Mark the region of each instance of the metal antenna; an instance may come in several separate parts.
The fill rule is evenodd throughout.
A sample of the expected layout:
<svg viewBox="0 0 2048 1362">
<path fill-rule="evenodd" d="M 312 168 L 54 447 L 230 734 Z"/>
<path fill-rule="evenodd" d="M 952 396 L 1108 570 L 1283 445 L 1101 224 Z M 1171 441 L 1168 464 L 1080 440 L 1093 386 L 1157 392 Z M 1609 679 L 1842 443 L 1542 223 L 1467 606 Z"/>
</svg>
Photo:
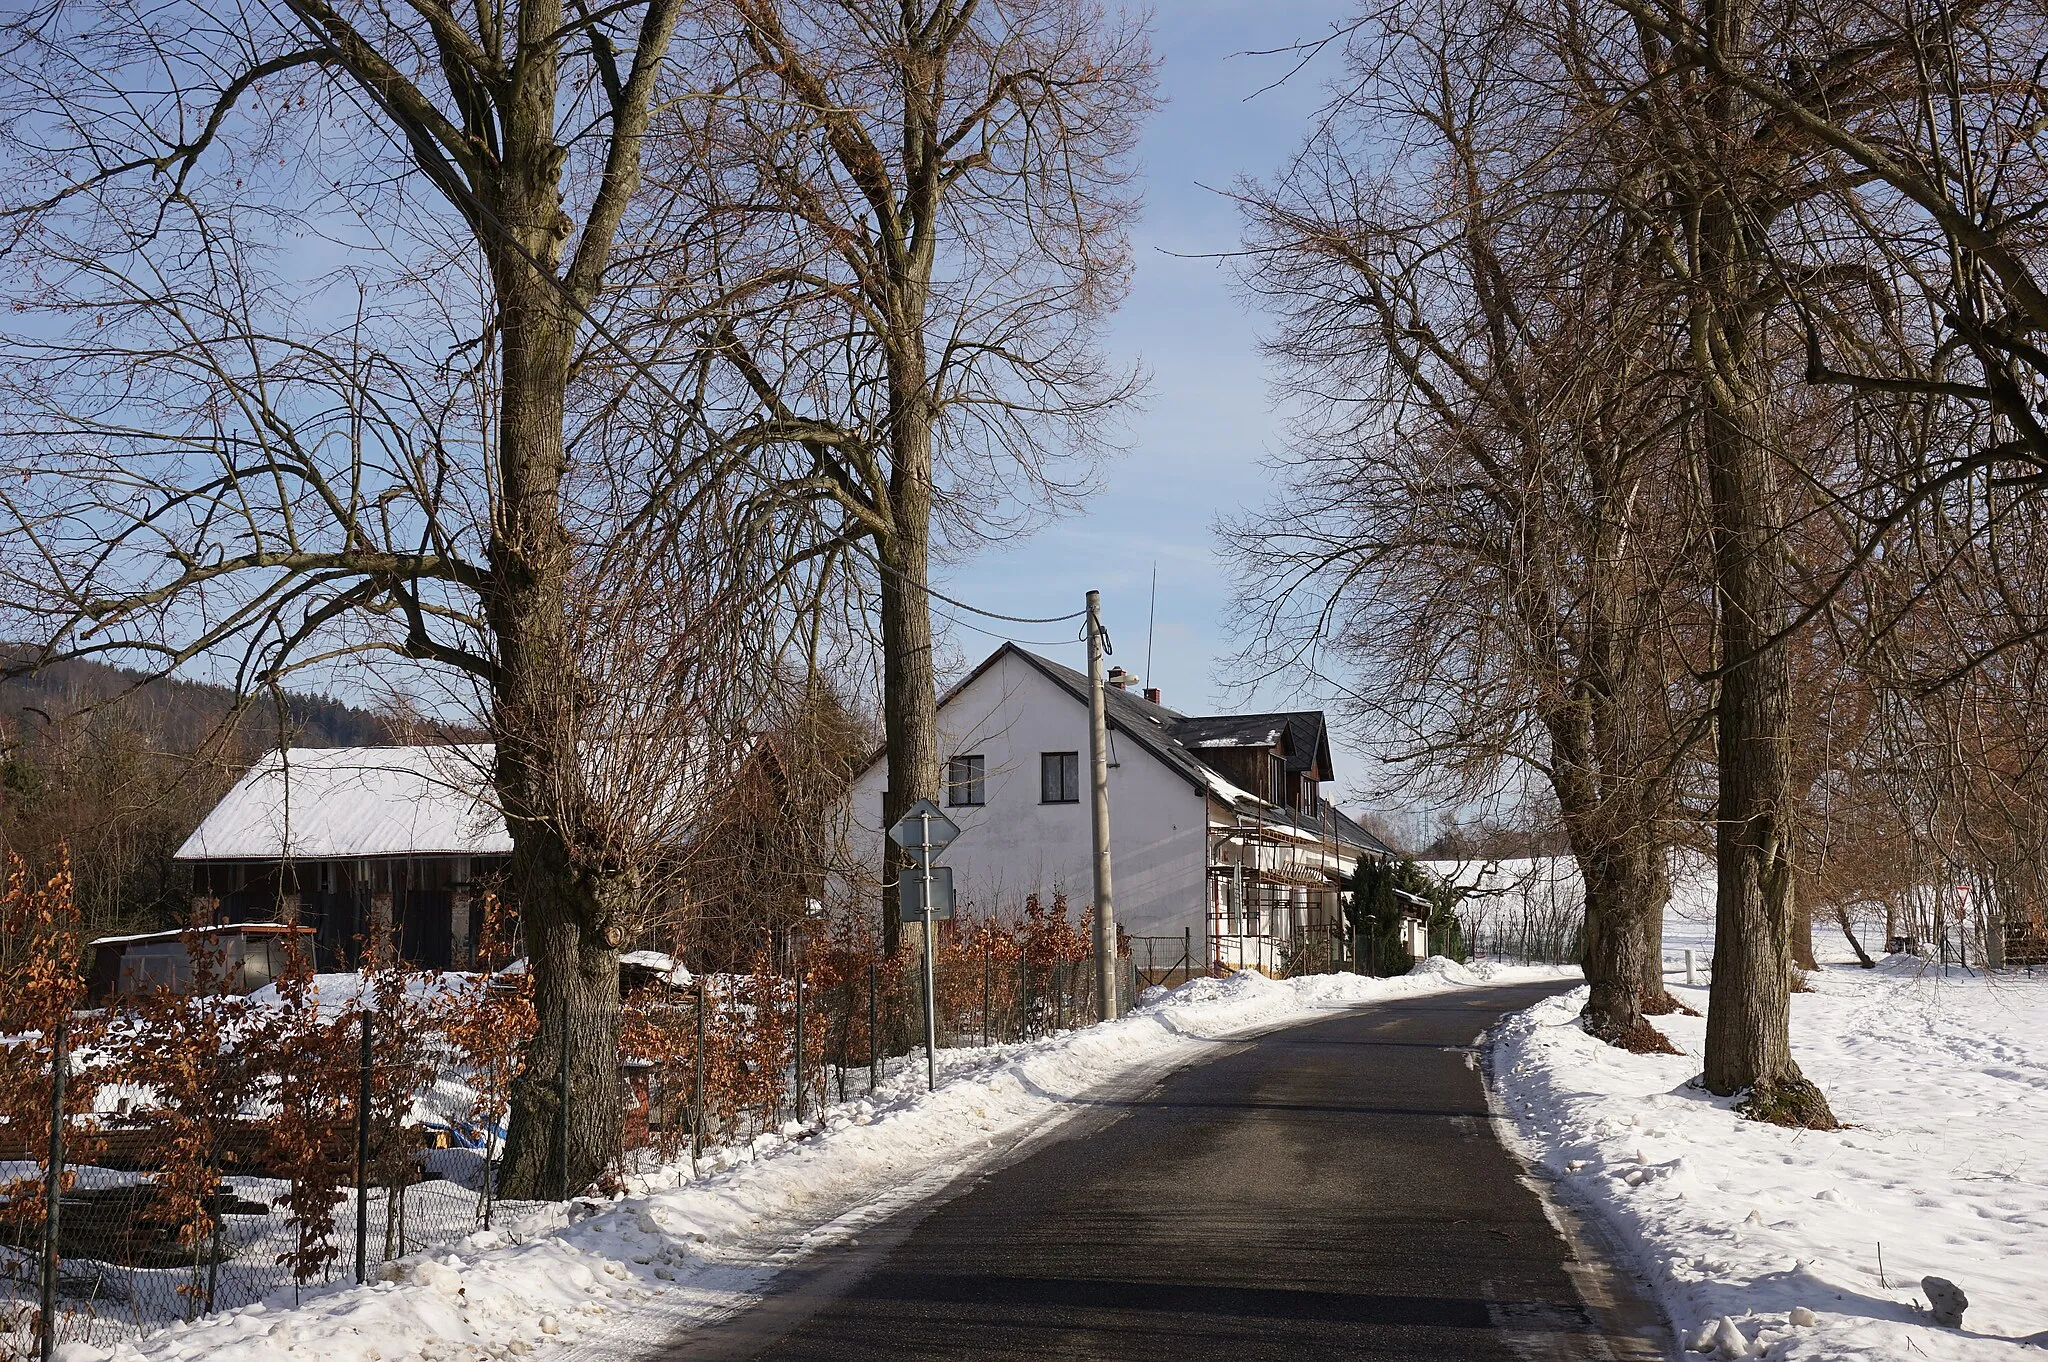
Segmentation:
<svg viewBox="0 0 2048 1362">
<path fill-rule="evenodd" d="M 1151 595 L 1148 618 L 1147 649 L 1143 685 L 1156 687 L 1152 672 L 1153 635 L 1156 618 L 1157 574 L 1157 564 L 1156 557 L 1152 569 Z"/>
</svg>

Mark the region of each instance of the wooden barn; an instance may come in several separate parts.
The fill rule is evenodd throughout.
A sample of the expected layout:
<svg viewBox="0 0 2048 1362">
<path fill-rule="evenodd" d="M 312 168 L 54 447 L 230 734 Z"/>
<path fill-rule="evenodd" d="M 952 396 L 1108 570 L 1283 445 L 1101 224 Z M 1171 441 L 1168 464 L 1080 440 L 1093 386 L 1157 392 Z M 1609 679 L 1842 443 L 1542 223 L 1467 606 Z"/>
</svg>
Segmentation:
<svg viewBox="0 0 2048 1362">
<path fill-rule="evenodd" d="M 442 969 L 476 968 L 483 894 L 503 873 L 512 844 L 490 794 L 490 746 L 472 745 L 287 749 L 271 753 L 241 779 L 178 851 L 175 860 L 189 867 L 194 908 L 199 920 L 216 924 L 273 923 L 310 928 L 318 970 L 355 969 L 367 945 L 377 940 L 414 967 Z"/>
</svg>

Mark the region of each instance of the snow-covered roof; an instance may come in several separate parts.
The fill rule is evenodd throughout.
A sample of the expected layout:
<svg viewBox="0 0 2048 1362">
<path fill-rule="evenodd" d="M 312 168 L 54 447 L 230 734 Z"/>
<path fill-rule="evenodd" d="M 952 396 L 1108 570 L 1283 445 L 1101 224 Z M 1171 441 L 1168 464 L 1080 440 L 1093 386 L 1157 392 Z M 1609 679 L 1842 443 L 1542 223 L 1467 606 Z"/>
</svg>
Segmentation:
<svg viewBox="0 0 2048 1362">
<path fill-rule="evenodd" d="M 441 854 L 489 855 L 510 853 L 511 843 L 502 816 L 491 803 L 487 773 L 493 751 L 488 744 L 292 749 L 270 753 L 245 775 L 178 850 L 174 859 L 336 859 L 396 855 Z"/>
<path fill-rule="evenodd" d="M 193 936 L 256 936 L 290 934 L 313 934 L 316 929 L 280 923 L 231 923 L 97 937 L 86 943 L 94 947 L 127 945 L 181 940 Z"/>
<path fill-rule="evenodd" d="M 689 984 L 693 977 L 687 969 L 667 953 L 649 949 L 640 949 L 621 953 L 619 963 L 622 968 L 650 972 L 671 984 L 680 986 Z"/>
</svg>

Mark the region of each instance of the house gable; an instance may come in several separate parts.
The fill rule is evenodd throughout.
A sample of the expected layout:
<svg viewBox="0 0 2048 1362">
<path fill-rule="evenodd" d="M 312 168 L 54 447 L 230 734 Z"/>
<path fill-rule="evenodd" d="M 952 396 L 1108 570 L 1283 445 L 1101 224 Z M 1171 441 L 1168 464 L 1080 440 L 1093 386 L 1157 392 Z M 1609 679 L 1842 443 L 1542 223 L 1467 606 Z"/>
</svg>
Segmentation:
<svg viewBox="0 0 2048 1362">
<path fill-rule="evenodd" d="M 1300 797 L 1300 784 L 1333 778 L 1326 722 L 1319 710 L 1256 715 L 1191 717 L 1113 685 L 1105 687 L 1105 714 L 1114 763 L 1129 761 L 1133 748 L 1173 780 L 1201 794 L 1214 822 L 1227 823 L 1248 812 L 1270 822 L 1292 825 L 1303 835 L 1331 838 L 1366 855 L 1391 855 L 1389 848 L 1330 803 Z M 943 760 L 974 754 L 980 732 L 989 731 L 993 716 L 1011 705 L 1069 706 L 1082 717 L 1080 733 L 1070 746 L 1085 759 L 1088 680 L 1083 673 L 1037 655 L 1013 643 L 1004 643 L 938 699 Z M 874 754 L 857 783 L 875 790 L 875 807 L 866 816 L 878 817 L 883 752 Z M 1269 755 L 1277 755 L 1286 773 L 1276 781 L 1263 774 Z M 1004 778 L 1037 782 L 1038 772 L 1003 772 Z M 958 717 L 969 710 L 984 717 L 962 721 Z"/>
<path fill-rule="evenodd" d="M 943 744 L 942 761 L 972 752 L 975 731 L 954 732 L 947 727 L 947 713 L 972 690 L 978 694 L 991 681 L 1042 704 L 1056 698 L 1077 706 L 1085 718 L 1088 705 L 1087 677 L 1006 641 L 937 700 Z M 1120 690 L 1105 687 L 1105 717 L 1113 748 L 1120 736 L 1178 780 L 1207 795 L 1213 786 L 1203 775 L 1200 762 L 1167 735 L 1168 728 L 1186 716 Z M 1028 672 L 1043 682 L 1026 690 L 1017 678 Z M 873 754 L 863 774 L 882 764 L 885 753 Z"/>
</svg>

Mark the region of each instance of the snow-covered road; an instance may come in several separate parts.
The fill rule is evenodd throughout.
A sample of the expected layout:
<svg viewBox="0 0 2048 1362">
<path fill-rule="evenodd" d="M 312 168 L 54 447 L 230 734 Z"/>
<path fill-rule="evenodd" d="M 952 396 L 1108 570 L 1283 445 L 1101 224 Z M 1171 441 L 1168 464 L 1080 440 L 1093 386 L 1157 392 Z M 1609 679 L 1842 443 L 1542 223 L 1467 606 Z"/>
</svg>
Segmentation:
<svg viewBox="0 0 2048 1362">
<path fill-rule="evenodd" d="M 1279 982 L 1253 975 L 1197 980 L 1115 1022 L 1025 1044 L 944 1052 L 939 1091 L 924 1093 L 921 1066 L 908 1066 L 869 1098 L 831 1107 L 812 1128 L 765 1136 L 745 1151 L 728 1151 L 695 1182 L 684 1167 L 653 1176 L 636 1193 L 566 1223 L 562 1215 L 473 1236 L 458 1248 L 393 1264 L 393 1280 L 309 1290 L 295 1303 L 289 1291 L 258 1305 L 159 1332 L 116 1350 L 122 1362 L 268 1362 L 303 1358 L 329 1362 L 464 1362 L 543 1355 L 581 1359 L 635 1356 L 648 1345 L 751 1303 L 781 1266 L 845 1238 L 1083 1109 L 1080 1100 L 1103 1089 L 1145 1082 L 1212 1052 L 1219 1041 L 1379 999 L 1466 987 L 1472 983 L 1556 979 L 1560 970 L 1484 968 L 1478 973 L 1433 960 L 1401 980 L 1371 980 L 1345 974 Z M 66 1362 L 96 1362 L 106 1354 L 72 1344 Z"/>
</svg>

